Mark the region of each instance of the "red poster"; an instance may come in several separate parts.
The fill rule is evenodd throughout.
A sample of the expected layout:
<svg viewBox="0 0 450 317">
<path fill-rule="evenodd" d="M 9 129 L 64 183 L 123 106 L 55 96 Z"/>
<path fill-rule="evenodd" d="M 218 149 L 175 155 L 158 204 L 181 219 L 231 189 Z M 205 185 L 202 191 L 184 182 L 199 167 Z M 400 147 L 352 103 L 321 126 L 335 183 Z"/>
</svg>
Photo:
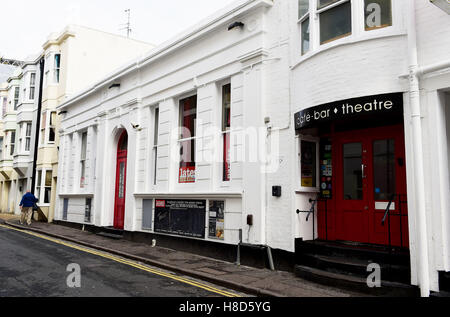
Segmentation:
<svg viewBox="0 0 450 317">
<path fill-rule="evenodd" d="M 195 166 L 193 167 L 182 167 L 180 168 L 179 177 L 179 183 L 195 183 L 196 176 L 195 178 L 196 169 Z"/>
</svg>

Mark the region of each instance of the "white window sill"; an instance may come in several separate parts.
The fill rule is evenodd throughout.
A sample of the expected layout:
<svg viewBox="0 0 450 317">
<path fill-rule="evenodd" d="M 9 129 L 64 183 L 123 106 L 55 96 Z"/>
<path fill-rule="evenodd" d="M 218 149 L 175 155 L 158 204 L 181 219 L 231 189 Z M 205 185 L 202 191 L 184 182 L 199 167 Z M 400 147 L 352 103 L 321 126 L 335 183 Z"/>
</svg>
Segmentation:
<svg viewBox="0 0 450 317">
<path fill-rule="evenodd" d="M 318 188 L 301 188 L 294 191 L 299 194 L 308 193 L 320 193 L 320 189 Z"/>
</svg>

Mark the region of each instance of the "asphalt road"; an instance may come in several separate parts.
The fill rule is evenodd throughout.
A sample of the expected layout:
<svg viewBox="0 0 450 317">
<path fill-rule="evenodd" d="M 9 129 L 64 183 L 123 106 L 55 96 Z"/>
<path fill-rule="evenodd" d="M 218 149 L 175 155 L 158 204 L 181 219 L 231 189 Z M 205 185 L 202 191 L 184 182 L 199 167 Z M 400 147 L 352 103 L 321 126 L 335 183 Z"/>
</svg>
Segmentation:
<svg viewBox="0 0 450 317">
<path fill-rule="evenodd" d="M 93 254 L 88 251 L 84 251 L 52 241 L 0 226 L 0 297 L 144 297 L 221 297 L 225 295 L 242 294 L 199 281 L 128 260 L 112 256 L 110 258 Z M 67 279 L 72 282 L 76 280 L 67 269 L 70 264 L 78 264 L 81 270 L 80 278 L 81 288 L 72 288 L 67 286 Z"/>
</svg>

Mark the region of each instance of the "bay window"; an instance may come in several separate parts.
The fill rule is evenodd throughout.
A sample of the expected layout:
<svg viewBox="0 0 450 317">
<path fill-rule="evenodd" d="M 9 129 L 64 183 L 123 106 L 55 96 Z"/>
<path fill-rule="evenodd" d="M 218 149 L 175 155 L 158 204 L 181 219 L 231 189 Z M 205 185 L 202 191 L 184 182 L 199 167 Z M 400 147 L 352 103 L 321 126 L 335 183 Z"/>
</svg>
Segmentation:
<svg viewBox="0 0 450 317">
<path fill-rule="evenodd" d="M 195 129 L 197 114 L 197 96 L 195 95 L 190 97 L 180 100 L 179 106 L 180 110 L 180 123 L 181 133 L 179 142 L 180 146 L 180 160 L 179 179 L 179 183 L 195 183 L 196 179 L 195 145 L 196 141 L 196 127 Z"/>
</svg>

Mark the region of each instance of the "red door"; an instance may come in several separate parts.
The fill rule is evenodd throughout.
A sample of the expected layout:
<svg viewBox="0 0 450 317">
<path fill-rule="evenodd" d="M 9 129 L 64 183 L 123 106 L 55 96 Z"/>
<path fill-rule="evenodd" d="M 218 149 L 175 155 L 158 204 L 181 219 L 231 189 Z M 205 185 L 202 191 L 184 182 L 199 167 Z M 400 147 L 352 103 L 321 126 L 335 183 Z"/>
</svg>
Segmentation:
<svg viewBox="0 0 450 317">
<path fill-rule="evenodd" d="M 405 151 L 403 125 L 340 133 L 336 133 L 333 138 L 334 173 L 334 182 L 335 194 L 329 204 L 334 205 L 335 239 L 340 240 L 374 244 L 403 246 L 408 247 L 408 223 L 406 197 L 406 180 Z M 387 206 L 393 197 L 389 215 L 384 223 L 382 221 L 386 213 Z"/>
<path fill-rule="evenodd" d="M 115 202 L 114 228 L 122 230 L 124 229 L 125 208 L 126 186 L 127 157 L 128 140 L 128 136 L 126 130 L 121 136 L 119 140 L 117 154 L 116 179 Z"/>
</svg>

